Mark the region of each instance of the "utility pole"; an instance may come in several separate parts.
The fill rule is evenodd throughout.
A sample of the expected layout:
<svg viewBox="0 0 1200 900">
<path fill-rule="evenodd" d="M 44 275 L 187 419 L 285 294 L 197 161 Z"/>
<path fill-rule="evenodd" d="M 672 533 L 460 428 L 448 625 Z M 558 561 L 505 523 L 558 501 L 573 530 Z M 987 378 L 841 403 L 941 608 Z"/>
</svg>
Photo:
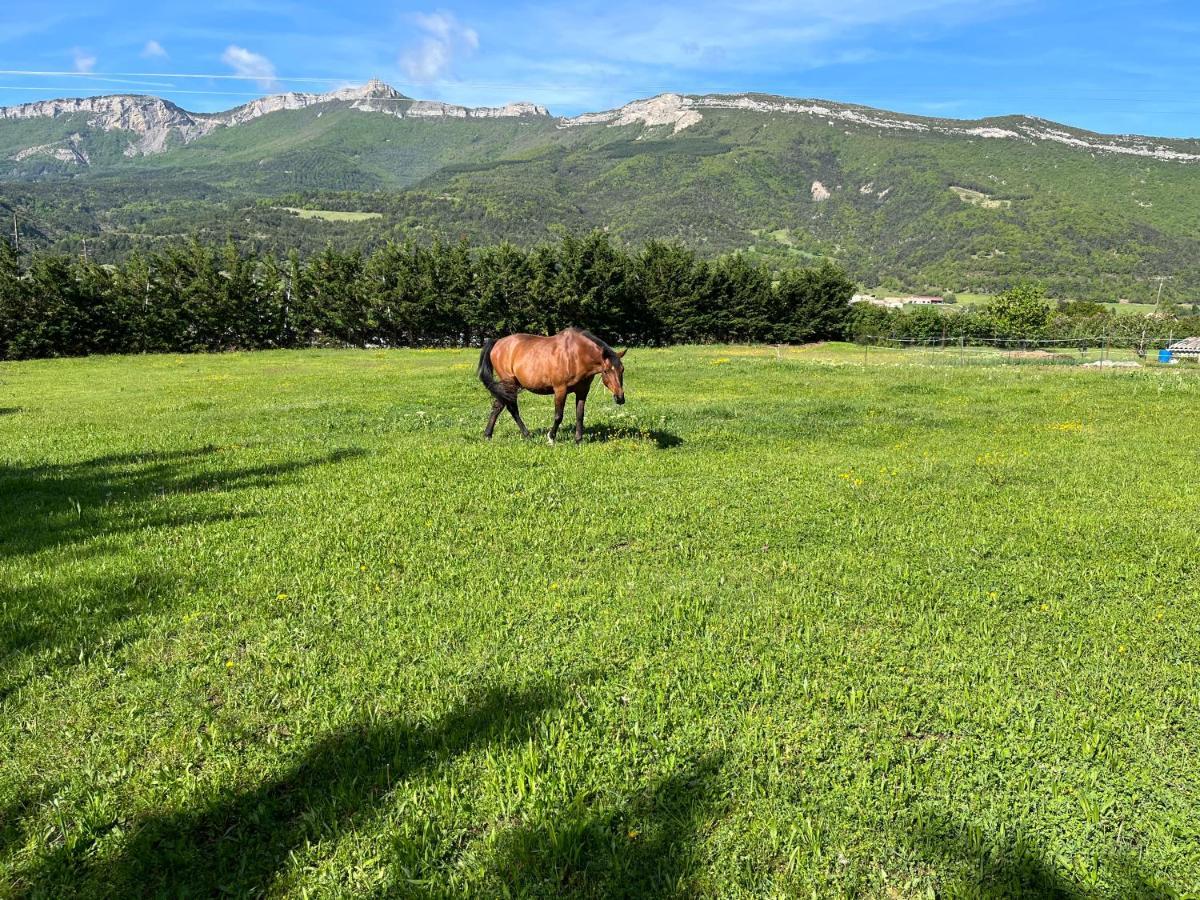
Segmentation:
<svg viewBox="0 0 1200 900">
<path fill-rule="evenodd" d="M 1158 288 L 1154 313 L 1159 312 L 1159 305 L 1161 301 L 1161 297 L 1165 276 L 1160 275 L 1158 278 Z"/>
<path fill-rule="evenodd" d="M 18 253 L 20 249 L 19 244 L 19 238 L 17 214 L 15 209 L 13 211 L 13 243 L 14 251 Z"/>
<path fill-rule="evenodd" d="M 86 237 L 82 237 L 82 252 L 83 260 L 85 264 L 88 262 L 88 257 Z"/>
</svg>

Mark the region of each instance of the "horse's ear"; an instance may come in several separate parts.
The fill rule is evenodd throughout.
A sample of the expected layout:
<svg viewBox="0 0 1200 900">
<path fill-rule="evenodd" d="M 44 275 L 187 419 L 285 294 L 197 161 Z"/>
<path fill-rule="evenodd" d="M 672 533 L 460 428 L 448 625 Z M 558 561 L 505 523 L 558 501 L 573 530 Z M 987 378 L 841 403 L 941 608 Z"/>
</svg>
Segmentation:
<svg viewBox="0 0 1200 900">
<path fill-rule="evenodd" d="M 627 348 L 619 351 L 617 351 L 616 355 L 620 358 L 624 357 L 627 351 Z"/>
</svg>

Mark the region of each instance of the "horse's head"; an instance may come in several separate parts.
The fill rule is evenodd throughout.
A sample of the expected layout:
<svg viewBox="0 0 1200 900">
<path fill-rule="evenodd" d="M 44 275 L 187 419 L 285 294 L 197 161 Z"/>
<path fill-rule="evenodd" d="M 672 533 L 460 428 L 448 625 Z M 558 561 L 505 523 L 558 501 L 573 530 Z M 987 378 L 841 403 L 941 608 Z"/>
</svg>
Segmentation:
<svg viewBox="0 0 1200 900">
<path fill-rule="evenodd" d="M 610 357 L 606 355 L 602 362 L 601 377 L 606 388 L 612 393 L 617 404 L 622 404 L 626 401 L 623 384 L 623 364 L 622 359 L 627 351 L 621 350 Z"/>
</svg>

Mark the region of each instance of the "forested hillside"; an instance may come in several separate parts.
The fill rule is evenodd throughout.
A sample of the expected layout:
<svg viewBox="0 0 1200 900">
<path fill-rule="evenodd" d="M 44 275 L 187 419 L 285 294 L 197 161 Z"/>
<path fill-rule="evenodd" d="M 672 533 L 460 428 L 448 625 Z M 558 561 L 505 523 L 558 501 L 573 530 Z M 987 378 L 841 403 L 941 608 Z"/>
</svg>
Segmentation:
<svg viewBox="0 0 1200 900">
<path fill-rule="evenodd" d="M 709 257 L 742 248 L 778 270 L 830 258 L 863 283 L 916 290 L 993 292 L 1028 278 L 1043 280 L 1056 297 L 1152 299 L 1162 275 L 1166 300 L 1190 303 L 1200 292 L 1200 164 L 1195 143 L 1108 138 L 1019 117 L 969 123 L 908 117 L 840 105 L 753 98 L 680 98 L 674 107 L 650 100 L 604 115 L 565 120 L 545 115 L 409 119 L 333 101 L 277 111 L 185 141 L 167 140 L 155 154 L 122 151 L 121 131 L 93 128 L 80 115 L 0 121 L 0 210 L 27 247 L 59 249 L 107 262 L 193 234 L 213 243 L 229 238 L 253 252 L 315 251 L 326 245 L 371 249 L 389 240 L 508 242 L 531 246 L 564 229 L 580 232 L 598 228 L 635 247 L 652 238 L 676 240 Z"/>
</svg>

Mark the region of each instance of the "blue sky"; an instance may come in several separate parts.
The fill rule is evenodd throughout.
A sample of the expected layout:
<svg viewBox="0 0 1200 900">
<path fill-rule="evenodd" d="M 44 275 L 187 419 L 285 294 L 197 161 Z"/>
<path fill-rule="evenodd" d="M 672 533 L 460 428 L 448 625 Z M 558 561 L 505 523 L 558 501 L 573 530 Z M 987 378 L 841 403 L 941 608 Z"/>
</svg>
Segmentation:
<svg viewBox="0 0 1200 900">
<path fill-rule="evenodd" d="M 411 96 L 480 105 L 531 99 L 562 115 L 601 109 L 669 90 L 688 93 L 754 91 L 845 101 L 915 113 L 959 117 L 1028 113 L 1099 131 L 1200 137 L 1200 4 L 1178 0 L 1097 0 L 1091 3 L 1042 0 L 794 0 L 554 3 L 549 0 L 519 0 L 515 3 L 382 3 L 371 0 L 333 5 L 294 0 L 134 3 L 65 0 L 52 4 L 6 3 L 0 21 L 0 106 L 49 97 L 125 92 L 155 93 L 194 110 L 225 109 L 264 93 L 285 90 L 324 90 L 378 76 Z"/>
</svg>

